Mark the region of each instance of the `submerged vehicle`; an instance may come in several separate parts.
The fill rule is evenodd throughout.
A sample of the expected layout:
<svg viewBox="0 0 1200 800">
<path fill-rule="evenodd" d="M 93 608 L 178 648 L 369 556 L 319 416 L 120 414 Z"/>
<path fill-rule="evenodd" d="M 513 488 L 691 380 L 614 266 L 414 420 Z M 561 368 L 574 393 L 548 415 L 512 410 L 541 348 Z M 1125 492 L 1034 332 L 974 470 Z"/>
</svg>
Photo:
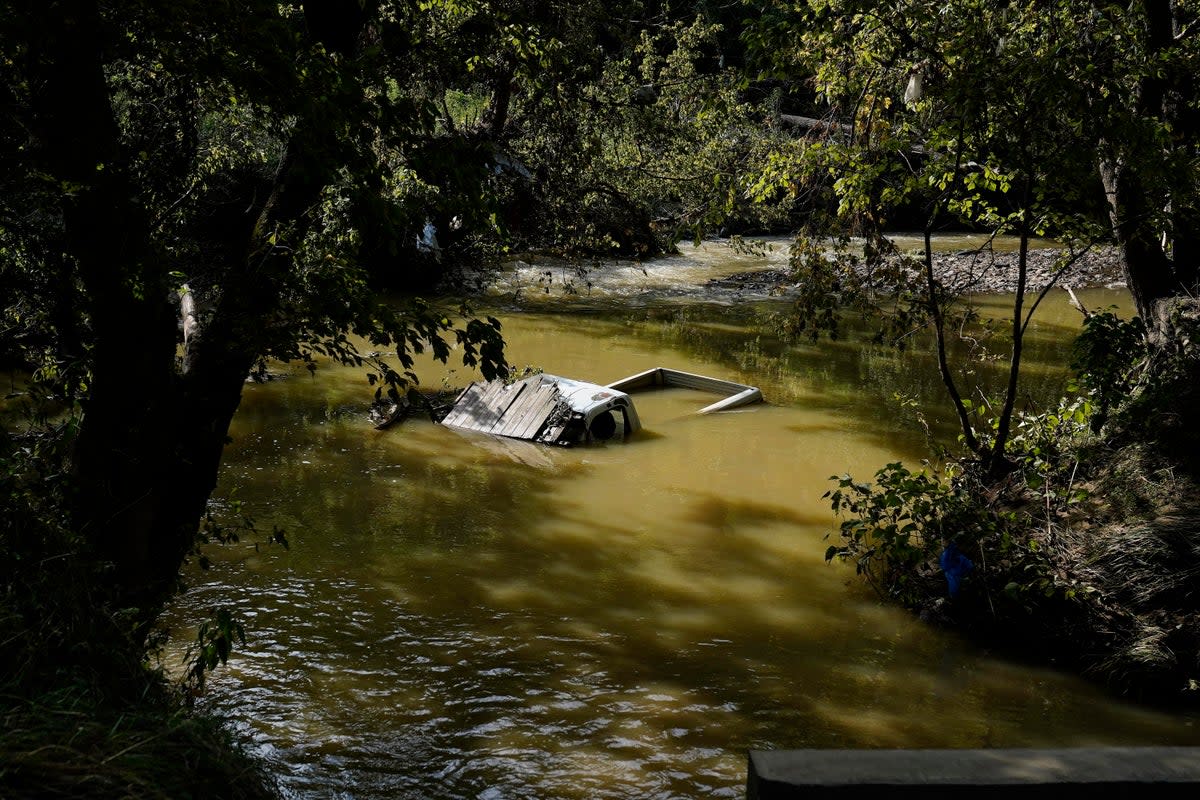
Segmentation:
<svg viewBox="0 0 1200 800">
<path fill-rule="evenodd" d="M 604 386 L 548 374 L 538 374 L 510 384 L 499 380 L 473 383 L 460 394 L 441 423 L 447 426 L 525 440 L 561 445 L 608 440 L 631 435 L 643 427 L 629 392 L 653 387 L 676 386 L 715 392 L 727 395 L 724 399 L 700 409 L 697 413 L 709 413 L 763 401 L 762 392 L 756 387 L 660 367 L 636 374 Z"/>
</svg>

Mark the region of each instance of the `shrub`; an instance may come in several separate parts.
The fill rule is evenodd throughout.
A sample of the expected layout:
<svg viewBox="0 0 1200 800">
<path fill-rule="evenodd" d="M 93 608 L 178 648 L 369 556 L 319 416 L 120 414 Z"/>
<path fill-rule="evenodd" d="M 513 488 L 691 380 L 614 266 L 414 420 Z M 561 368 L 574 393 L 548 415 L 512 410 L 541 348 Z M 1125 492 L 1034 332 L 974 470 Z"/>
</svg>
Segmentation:
<svg viewBox="0 0 1200 800">
<path fill-rule="evenodd" d="M 1093 406 L 1086 397 L 1064 402 L 1050 413 L 1018 415 L 1008 452 L 1015 468 L 1001 480 L 990 480 L 979 461 L 957 460 L 941 471 L 927 462 L 919 472 L 893 462 L 877 471 L 874 484 L 859 482 L 848 475 L 831 477 L 838 485 L 825 494 L 841 521 L 837 532 L 841 542 L 826 548 L 826 560 L 845 559 L 882 595 L 911 608 L 925 608 L 950 595 L 963 607 L 977 605 L 998 622 L 1006 623 L 1001 617 L 1034 614 L 1048 602 L 1073 601 L 1084 587 L 1062 575 L 1052 554 L 1056 528 L 1072 509 L 1090 498 L 1080 484 L 1075 450 L 1086 440 Z"/>
</svg>

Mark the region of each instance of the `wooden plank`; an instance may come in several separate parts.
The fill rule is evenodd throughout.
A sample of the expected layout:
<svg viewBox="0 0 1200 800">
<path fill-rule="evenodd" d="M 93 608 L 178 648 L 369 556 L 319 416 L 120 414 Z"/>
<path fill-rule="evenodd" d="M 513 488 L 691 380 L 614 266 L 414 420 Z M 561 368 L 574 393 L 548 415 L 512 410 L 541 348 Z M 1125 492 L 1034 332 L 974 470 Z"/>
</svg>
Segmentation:
<svg viewBox="0 0 1200 800">
<path fill-rule="evenodd" d="M 489 432 L 495 427 L 501 415 L 497 408 L 502 402 L 501 396 L 505 387 L 502 382 L 491 382 L 487 386 L 480 399 L 481 408 L 477 413 L 480 425 L 479 430 Z"/>
<path fill-rule="evenodd" d="M 450 410 L 442 420 L 442 424 L 454 426 L 459 414 L 459 405 L 473 388 L 473 384 L 465 389 L 455 400 L 454 404 Z"/>
<path fill-rule="evenodd" d="M 491 426 L 490 413 L 485 399 L 490 388 L 486 385 L 482 385 L 479 391 L 470 398 L 467 407 L 463 410 L 466 416 L 465 425 L 468 429 L 487 432 Z"/>
<path fill-rule="evenodd" d="M 560 396 L 556 385 L 544 383 L 537 388 L 535 396 L 536 404 L 527 414 L 527 424 L 515 435 L 519 438 L 528 439 L 533 439 L 544 424 L 557 407 Z"/>
<path fill-rule="evenodd" d="M 461 394 L 453 409 L 443 420 L 443 424 L 464 429 L 488 431 L 493 427 L 503 412 L 516 396 L 517 392 L 506 392 L 503 384 L 491 383 L 487 384 L 474 384 Z"/>
<path fill-rule="evenodd" d="M 516 409 L 512 417 L 505 426 L 505 435 L 517 438 L 527 438 L 525 432 L 533 422 L 540 422 L 540 415 L 544 405 L 543 386 L 540 382 L 526 391 L 526 398 L 520 407 Z"/>
<path fill-rule="evenodd" d="M 566 402 L 557 386 L 549 385 L 547 389 L 545 406 L 535 428 L 527 432 L 527 438 L 533 439 L 544 429 L 554 417 L 561 413 Z"/>
<path fill-rule="evenodd" d="M 525 428 L 527 415 L 537 402 L 536 395 L 541 382 L 540 378 L 525 382 L 520 398 L 510 406 L 501 425 L 493 431 L 499 435 L 510 436 L 518 436 L 519 432 Z"/>
<path fill-rule="evenodd" d="M 550 385 L 546 388 L 550 390 L 547 394 L 547 417 L 543 424 L 561 413 L 570 413 L 570 408 L 562 391 L 557 385 Z"/>
<path fill-rule="evenodd" d="M 529 384 L 525 381 L 521 381 L 510 385 L 505 385 L 501 393 L 500 401 L 496 408 L 499 418 L 503 419 L 507 414 L 515 402 L 517 401 L 527 388 Z"/>
<path fill-rule="evenodd" d="M 474 402 L 480 390 L 480 384 L 472 383 L 460 395 L 452 409 L 441 422 L 443 424 L 455 427 L 470 428 L 470 418 L 468 414 L 468 410 Z"/>
<path fill-rule="evenodd" d="M 496 409 L 493 408 L 496 403 L 496 384 L 485 384 L 475 401 L 468 409 L 468 413 L 472 419 L 474 431 L 491 431 L 492 427 L 496 426 L 497 418 Z"/>
</svg>

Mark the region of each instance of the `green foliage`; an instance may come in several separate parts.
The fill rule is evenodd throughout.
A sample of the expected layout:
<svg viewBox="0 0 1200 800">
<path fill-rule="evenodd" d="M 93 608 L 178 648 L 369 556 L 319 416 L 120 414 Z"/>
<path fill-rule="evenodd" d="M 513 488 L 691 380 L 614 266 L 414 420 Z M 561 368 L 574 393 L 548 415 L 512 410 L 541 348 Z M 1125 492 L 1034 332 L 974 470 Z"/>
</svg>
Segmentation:
<svg viewBox="0 0 1200 800">
<path fill-rule="evenodd" d="M 980 503 L 965 481 L 949 481 L 936 472 L 913 472 L 898 462 L 886 465 L 876 472 L 874 485 L 854 481 L 850 476 L 832 477 L 838 488 L 825 494 L 836 514 L 845 517 L 839 527 L 840 544 L 828 547 L 825 560 L 837 558 L 855 562 L 856 572 L 866 578 L 877 591 L 905 605 L 916 607 L 937 594 L 942 582 L 935 569 L 939 554 L 952 541 L 965 553 L 974 554 L 982 541 L 1003 536 L 1011 520 L 996 514 Z"/>
<path fill-rule="evenodd" d="M 757 197 L 771 196 L 764 188 L 827 183 L 843 224 L 868 232 L 881 229 L 895 213 L 919 209 L 920 218 L 931 226 L 953 221 L 971 228 L 1089 240 L 1106 233 L 1095 214 L 1094 179 L 1098 118 L 1086 95 L 1095 85 L 1080 81 L 1080 72 L 1096 69 L 1097 42 L 1068 33 L 1086 24 L 1087 11 L 1069 0 L 1035 6 L 998 7 L 974 0 L 941 3 L 913 0 L 883 9 L 858 0 L 802 4 L 773 3 L 743 37 L 773 73 L 796 80 L 809 76 L 817 92 L 813 115 L 832 120 L 827 129 L 844 131 L 794 145 L 771 162 L 759 181 Z"/>
<path fill-rule="evenodd" d="M 204 541 L 233 541 L 254 523 L 203 516 L 245 377 L 275 359 L 316 365 L 322 357 L 369 368 L 380 391 L 398 397 L 412 388 L 416 354 L 458 359 L 492 377 L 505 370 L 499 322 L 414 296 L 432 283 L 393 248 L 389 283 L 403 295 L 384 304 L 377 296 L 379 250 L 393 236 L 411 249 L 432 199 L 454 192 L 451 204 L 462 217 L 487 216 L 486 162 L 470 141 L 446 145 L 420 84 L 439 44 L 421 39 L 441 10 L 404 3 L 282 5 L 255 0 L 240 4 L 20 6 L 0 14 L 0 65 L 6 112 L 0 119 L 0 284 L 0 359 L 21 369 L 34 424 L 6 417 L 0 441 L 0 562 L 0 639 L 12 650 L 0 673 L 4 691 L 32 697 L 81 682 L 117 707 L 146 690 L 154 617 L 178 584 L 181 562 Z M 243 636 L 239 625 L 221 611 L 200 631 L 189 679 L 198 687 Z M 394 76 L 414 76 L 412 85 L 399 86 Z"/>
<path fill-rule="evenodd" d="M 831 477 L 838 487 L 826 493 L 834 512 L 843 518 L 838 528 L 839 543 L 828 547 L 825 558 L 852 561 L 857 571 L 881 594 L 911 608 L 924 608 L 946 594 L 946 583 L 940 573 L 939 556 L 951 542 L 974 563 L 974 569 L 955 604 L 984 609 L 989 616 L 1007 615 L 997 623 L 1012 625 L 1048 604 L 1072 600 L 1088 590 L 1082 582 L 1062 577 L 1052 555 L 1054 530 L 1068 513 L 1090 499 L 1078 479 L 1078 452 L 1090 441 L 1089 424 L 1092 408 L 1087 398 L 1065 401 L 1052 412 L 1018 415 L 1009 453 L 1015 467 L 1002 484 L 991 483 L 975 461 L 959 462 L 939 471 L 927 463 L 921 472 L 894 462 L 877 471 L 874 484 L 858 482 L 849 476 Z"/>
<path fill-rule="evenodd" d="M 370 299 L 375 241 L 364 248 L 362 230 L 420 230 L 434 197 L 454 189 L 459 213 L 467 216 L 486 203 L 480 199 L 480 164 L 469 191 L 448 182 L 438 162 L 473 160 L 436 146 L 433 118 L 412 86 L 397 94 L 389 75 L 415 62 L 427 70 L 434 53 L 397 40 L 404 25 L 425 25 L 420 11 L 386 2 L 375 22 L 379 45 L 339 56 L 334 50 L 353 50 L 355 26 L 342 19 L 310 40 L 308 23 L 298 10 L 259 3 L 243 8 L 236 19 L 198 8 L 176 16 L 123 19 L 119 8 L 108 9 L 114 29 L 129 29 L 104 66 L 113 78 L 106 90 L 116 107 L 115 161 L 99 172 L 123 175 L 158 242 L 157 265 L 128 281 L 154 291 L 168 272 L 175 286 L 187 282 L 207 315 L 225 306 L 225 292 L 257 295 L 257 320 L 238 329 L 264 358 L 299 358 L 298 344 L 331 340 L 351 328 L 399 343 L 403 354 L 431 336 L 471 339 L 442 313 L 417 305 L 384 313 Z M 29 257 L 48 258 L 53 239 L 38 247 L 39 238 L 64 235 L 55 222 L 62 204 L 32 172 L 7 195 L 16 207 L 34 204 L 44 209 L 42 226 L 5 226 L 15 250 Z M 290 219 L 269 219 L 272 184 L 289 149 L 292 162 L 303 151 L 303 175 L 289 191 L 310 197 L 310 205 L 290 210 Z M 77 312 L 68 295 L 50 302 L 50 336 Z M 73 268 L 69 260 L 58 269 L 39 268 L 57 279 L 46 292 L 63 291 Z M 255 281 L 248 282 L 240 263 L 249 244 L 253 254 Z M 18 114 L 33 115 L 36 97 L 16 95 Z M 179 47 L 181 41 L 212 41 L 211 50 Z M 13 61 L 8 64 L 15 85 L 22 86 Z M 33 319 L 26 314 L 21 332 L 27 337 Z M 68 329 L 62 335 L 86 334 L 86 330 Z M 305 5 L 315 15 L 322 3 Z M 28 283 L 23 270 L 17 286 Z M 391 276 L 392 286 L 407 285 Z M 341 357 L 346 348 L 330 347 Z"/>
<path fill-rule="evenodd" d="M 188 666 L 184 679 L 185 690 L 188 697 L 193 698 L 203 693 L 206 682 L 206 676 L 219 666 L 225 664 L 232 653 L 235 643 L 245 644 L 245 629 L 241 622 L 237 620 L 229 609 L 221 607 L 215 610 L 211 619 L 202 623 L 197 632 L 195 640 L 189 648 L 186 659 Z"/>
<path fill-rule="evenodd" d="M 1 65 L 12 113 L 0 127 L 6 146 L 5 192 L 0 200 L 0 277 L 14 290 L 3 297 L 4 354 L 30 368 L 29 393 L 81 409 L 73 478 L 80 488 L 64 505 L 128 585 L 147 583 L 165 590 L 188 547 L 244 377 L 274 359 L 316 365 L 318 356 L 373 368 L 388 396 L 401 397 L 415 383 L 414 356 L 425 351 L 444 361 L 453 355 L 491 377 L 505 370 L 499 324 L 413 297 L 428 282 L 416 269 L 390 281 L 409 292 L 386 305 L 374 296 L 376 244 L 381 230 L 404 230 L 410 209 L 463 184 L 450 178 L 474 175 L 470 191 L 457 195 L 458 213 L 467 216 L 488 204 L 481 196 L 482 161 L 460 157 L 462 174 L 438 168 L 475 149 L 468 141 L 442 146 L 433 115 L 415 86 L 399 87 L 391 76 L 433 55 L 411 37 L 446 9 L 387 3 L 328 18 L 326 2 L 293 7 L 255 1 L 236 8 L 191 6 L 171 15 L 120 6 L 81 7 L 79 18 L 30 7 L 5 17 Z M 146 497 L 158 513 L 139 515 L 141 530 L 124 529 L 119 517 Z M 122 565 L 122 559 L 136 552 L 161 563 Z M 132 385 L 141 387 L 133 408 L 126 397 Z M 360 340 L 367 340 L 376 354 L 362 354 Z M 120 544 L 131 537 L 144 539 L 140 547 Z"/>
<path fill-rule="evenodd" d="M 66 503 L 72 490 L 69 461 L 78 419 L 69 415 L 50 424 L 23 424 L 18 432 L 0 440 L 0 631 L 6 654 L 0 665 L 0 795 L 7 797 L 146 798 L 197 796 L 259 799 L 278 796 L 274 783 L 261 764 L 250 758 L 216 720 L 189 713 L 180 707 L 178 693 L 149 662 L 148 650 L 138 634 L 138 617 L 112 605 L 106 581 L 112 566 L 96 559 L 87 538 L 71 527 Z M 237 636 L 226 620 L 219 619 L 201 634 L 208 667 L 229 653 L 225 644 Z"/>
<path fill-rule="evenodd" d="M 1134 368 L 1123 379 L 1129 388 L 1126 401 L 1111 413 L 1108 433 L 1117 442 L 1152 442 L 1176 465 L 1193 475 L 1200 475 L 1200 419 L 1194 409 L 1200 406 L 1200 325 L 1200 309 L 1193 299 L 1177 299 L 1159 306 L 1161 319 L 1155 325 L 1157 336 L 1137 342 L 1135 334 L 1118 357 L 1138 359 Z"/>
<path fill-rule="evenodd" d="M 106 567 L 89 559 L 87 541 L 71 528 L 65 509 L 70 486 L 66 470 L 75 420 L 69 420 L 56 426 L 29 430 L 15 440 L 0 441 L 0 503 L 6 511 L 0 517 L 0 640 L 6 644 L 6 657 L 0 665 L 0 685 L 20 685 L 27 691 L 59 684 L 61 675 L 91 674 L 102 686 L 141 664 L 141 653 L 130 645 L 133 627 L 106 605 L 101 587 Z"/>
<path fill-rule="evenodd" d="M 572 62 L 554 61 L 560 81 L 513 97 L 511 151 L 533 174 L 532 184 L 512 183 L 513 202 L 525 202 L 529 213 L 514 232 L 531 245 L 541 243 L 560 253 L 576 252 L 641 257 L 672 251 L 679 237 L 695 237 L 733 219 L 742 225 L 764 225 L 768 219 L 781 219 L 785 211 L 743 201 L 742 181 L 747 165 L 767 153 L 773 134 L 757 120 L 756 110 L 739 96 L 740 75 L 724 63 L 721 25 L 700 19 L 674 19 L 623 33 L 624 40 L 609 52 L 585 39 L 589 51 L 579 52 L 580 42 L 568 41 L 562 54 Z M 598 19 L 593 11 L 581 11 L 575 24 L 588 24 L 602 31 L 613 22 L 607 11 Z"/>
<path fill-rule="evenodd" d="M 1136 379 L 1135 368 L 1146 352 L 1145 327 L 1139 317 L 1124 321 L 1112 311 L 1090 313 L 1085 320 L 1083 329 L 1073 345 L 1071 368 L 1077 373 L 1080 383 L 1093 395 L 1097 407 L 1092 423 L 1096 432 L 1105 424 L 1112 409 L 1130 396 Z"/>
<path fill-rule="evenodd" d="M 236 487 L 231 493 L 224 506 L 218 509 L 211 502 L 201 522 L 191 554 L 200 568 L 206 570 L 210 568 L 211 562 L 204 551 L 203 546 L 213 544 L 225 545 L 237 543 L 247 534 L 260 538 L 260 533 L 253 517 L 246 513 L 241 500 L 236 498 Z M 280 545 L 286 550 L 289 546 L 286 531 L 274 524 L 269 534 L 262 538 L 267 545 Z M 254 541 L 256 551 L 260 545 L 260 541 Z"/>
<path fill-rule="evenodd" d="M 791 310 L 780 318 L 780 328 L 786 337 L 806 336 L 815 342 L 824 334 L 835 340 L 839 335 L 839 317 L 843 312 L 852 311 L 878 324 L 875 341 L 892 343 L 903 350 L 911 333 L 926 324 L 928 315 L 927 288 L 912 257 L 898 252 L 890 240 L 880 235 L 856 242 L 845 236 L 831 238 L 802 234 L 793 241 L 789 255 L 790 276 L 795 282 L 795 297 Z M 941 292 L 941 285 L 935 285 L 935 291 Z"/>
<path fill-rule="evenodd" d="M 791 182 L 811 184 L 836 202 L 835 230 L 864 234 L 870 243 L 859 266 L 857 255 L 838 254 L 845 266 L 829 266 L 824 256 L 797 249 L 802 298 L 793 317 L 810 333 L 836 330 L 836 310 L 850 307 L 881 314 L 889 320 L 879 338 L 903 342 L 905 332 L 929 323 L 935 334 L 939 368 L 967 447 L 997 475 L 1006 469 L 1005 451 L 1018 390 L 1024 332 L 1032 312 L 1023 310 L 1026 290 L 1048 291 L 1049 286 L 1027 287 L 1026 251 L 1030 237 L 1049 235 L 1089 243 L 1104 233 L 1089 197 L 1094 188 L 1097 122 L 1076 72 L 1096 55 L 1088 43 L 1065 37 L 1080 10 L 1071 2 L 999 8 L 974 0 L 940 3 L 912 0 L 884 10 L 860 0 L 834 0 L 820 3 L 772 5 L 748 34 L 765 62 L 782 75 L 810 75 L 816 90 L 813 115 L 830 121 L 814 127 L 807 144 L 789 149 L 789 158 L 772 161 L 757 185 L 760 198 Z M 1020 237 L 1008 382 L 989 450 L 974 426 L 950 360 L 956 299 L 935 275 L 930 235 L 947 224 Z M 926 239 L 923 262 L 883 257 L 878 234 L 899 213 L 918 218 Z M 891 271 L 888 288 L 896 302 L 878 302 L 875 265 Z M 779 41 L 790 23 L 800 32 L 793 45 Z"/>
</svg>

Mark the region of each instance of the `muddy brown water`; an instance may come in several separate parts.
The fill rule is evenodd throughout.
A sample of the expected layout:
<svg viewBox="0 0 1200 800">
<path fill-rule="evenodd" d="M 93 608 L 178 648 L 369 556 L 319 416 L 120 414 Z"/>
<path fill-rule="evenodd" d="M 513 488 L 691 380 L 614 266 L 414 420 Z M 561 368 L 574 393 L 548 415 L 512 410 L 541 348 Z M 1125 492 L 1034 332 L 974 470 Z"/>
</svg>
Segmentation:
<svg viewBox="0 0 1200 800">
<path fill-rule="evenodd" d="M 419 419 L 386 431 L 373 430 L 364 411 L 370 392 L 360 371 L 328 366 L 246 389 L 217 493 L 219 507 L 237 499 L 263 530 L 277 523 L 289 532 L 290 550 L 261 546 L 248 533 L 239 545 L 211 550 L 213 569 L 189 573 L 190 589 L 167 615 L 176 632 L 167 656 L 178 659 L 194 626 L 217 604 L 234 608 L 246 625 L 248 641 L 212 679 L 202 703 L 224 715 L 277 772 L 288 796 L 310 798 L 698 798 L 743 796 L 746 749 L 810 747 L 974 747 L 1200 743 L 1194 717 L 1132 706 L 1071 675 L 1004 660 L 882 603 L 844 566 L 822 560 L 833 518 L 822 496 L 833 473 L 867 477 L 888 460 L 918 461 L 925 453 L 919 427 L 894 396 L 903 392 L 924 405 L 938 430 L 939 383 L 927 355 L 869 345 L 865 332 L 820 344 L 780 342 L 763 323 L 782 308 L 769 301 L 690 296 L 665 272 L 644 293 L 627 285 L 516 306 L 513 294 L 500 289 L 489 303 L 503 322 L 512 363 L 603 383 L 659 364 L 760 385 L 768 404 L 704 417 L 692 413 L 712 398 L 686 390 L 663 390 L 635 396 L 645 431 L 630 441 L 566 450 L 454 431 Z M 1027 385 L 1031 402 L 1061 390 L 1063 352 L 1079 315 L 1055 300 L 1034 325 Z M 422 362 L 425 385 L 464 385 L 470 374 Z M 744 269 L 715 253 L 680 268 L 714 273 Z M 1087 294 L 1092 305 L 1128 302 L 1117 292 Z"/>
</svg>

